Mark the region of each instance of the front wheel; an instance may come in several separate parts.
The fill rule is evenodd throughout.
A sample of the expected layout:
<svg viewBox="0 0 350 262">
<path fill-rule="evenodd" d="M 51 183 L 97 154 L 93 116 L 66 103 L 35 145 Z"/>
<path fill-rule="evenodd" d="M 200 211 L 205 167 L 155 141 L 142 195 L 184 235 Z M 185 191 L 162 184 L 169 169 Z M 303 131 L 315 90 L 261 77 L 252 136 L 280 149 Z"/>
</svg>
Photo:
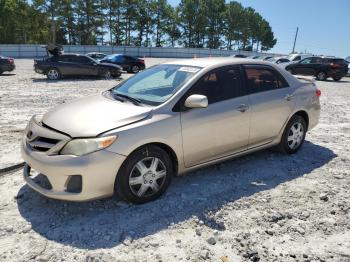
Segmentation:
<svg viewBox="0 0 350 262">
<path fill-rule="evenodd" d="M 102 73 L 102 77 L 107 80 L 110 79 L 111 79 L 112 75 L 111 77 L 111 74 L 110 70 L 104 70 Z"/>
<path fill-rule="evenodd" d="M 145 146 L 132 153 L 124 162 L 117 175 L 115 186 L 115 191 L 125 200 L 136 204 L 140 204 L 155 200 L 162 195 L 170 184 L 173 173 L 173 167 L 172 162 L 168 154 L 160 148 L 156 146 Z"/>
<path fill-rule="evenodd" d="M 306 134 L 307 128 L 304 118 L 298 115 L 294 115 L 289 121 L 283 133 L 279 146 L 280 151 L 281 151 L 288 154 L 293 154 L 297 152 L 301 147 L 304 142 Z"/>
<path fill-rule="evenodd" d="M 50 68 L 47 72 L 47 78 L 50 80 L 56 80 L 60 79 L 61 76 L 59 70 L 55 68 Z"/>
</svg>

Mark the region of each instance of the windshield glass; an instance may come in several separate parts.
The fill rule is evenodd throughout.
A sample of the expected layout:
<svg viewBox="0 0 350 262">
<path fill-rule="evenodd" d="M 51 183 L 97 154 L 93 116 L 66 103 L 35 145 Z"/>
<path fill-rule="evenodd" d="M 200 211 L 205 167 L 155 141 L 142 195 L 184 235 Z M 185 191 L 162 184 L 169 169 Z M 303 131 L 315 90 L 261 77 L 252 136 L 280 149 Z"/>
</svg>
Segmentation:
<svg viewBox="0 0 350 262">
<path fill-rule="evenodd" d="M 202 68 L 198 67 L 168 64 L 161 65 L 157 65 L 139 73 L 120 84 L 111 90 L 111 94 L 114 96 L 121 95 L 137 99 L 142 103 L 155 106 L 160 104 L 166 101 L 177 91 L 191 78 Z"/>
</svg>

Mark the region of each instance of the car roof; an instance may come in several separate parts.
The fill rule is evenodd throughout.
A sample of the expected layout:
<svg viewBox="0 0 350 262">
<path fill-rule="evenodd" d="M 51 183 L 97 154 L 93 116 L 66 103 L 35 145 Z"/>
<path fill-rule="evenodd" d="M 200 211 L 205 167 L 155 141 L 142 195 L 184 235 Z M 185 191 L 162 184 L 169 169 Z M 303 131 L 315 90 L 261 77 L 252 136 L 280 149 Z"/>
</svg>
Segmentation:
<svg viewBox="0 0 350 262">
<path fill-rule="evenodd" d="M 232 57 L 211 57 L 207 58 L 202 58 L 184 59 L 167 62 L 163 63 L 166 64 L 183 65 L 188 66 L 201 67 L 206 68 L 204 67 L 218 66 L 246 64 L 267 65 L 271 66 L 272 65 L 270 62 L 252 59 L 246 58 L 242 58 L 232 59 Z"/>
</svg>

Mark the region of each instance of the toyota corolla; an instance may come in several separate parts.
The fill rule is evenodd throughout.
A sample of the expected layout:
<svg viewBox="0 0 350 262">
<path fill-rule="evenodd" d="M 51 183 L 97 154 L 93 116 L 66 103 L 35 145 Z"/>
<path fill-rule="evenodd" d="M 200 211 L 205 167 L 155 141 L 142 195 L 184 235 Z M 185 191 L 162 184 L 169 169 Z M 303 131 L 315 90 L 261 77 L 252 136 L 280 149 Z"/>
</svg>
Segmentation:
<svg viewBox="0 0 350 262">
<path fill-rule="evenodd" d="M 164 193 L 171 181 L 172 176 L 266 148 L 275 147 L 288 154 L 296 153 L 302 146 L 307 131 L 313 128 L 318 122 L 320 111 L 319 97 L 321 93 L 312 82 L 301 81 L 277 66 L 267 62 L 245 59 L 205 58 L 207 59 L 191 59 L 161 64 L 145 70 L 122 82 L 115 87 L 100 94 L 80 99 L 58 106 L 41 117 L 33 116 L 26 128 L 22 143 L 22 155 L 26 163 L 24 170 L 24 178 L 29 186 L 40 193 L 51 198 L 74 201 L 82 201 L 111 196 L 117 194 L 126 200 L 135 203 L 142 203 L 156 199 Z"/>
</svg>

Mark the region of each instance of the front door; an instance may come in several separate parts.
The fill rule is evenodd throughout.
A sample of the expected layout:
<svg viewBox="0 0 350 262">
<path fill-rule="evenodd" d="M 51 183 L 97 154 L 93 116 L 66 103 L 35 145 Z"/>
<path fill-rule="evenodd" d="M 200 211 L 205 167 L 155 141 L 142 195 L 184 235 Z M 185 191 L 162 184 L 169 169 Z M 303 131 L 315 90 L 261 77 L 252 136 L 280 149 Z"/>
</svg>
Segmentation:
<svg viewBox="0 0 350 262">
<path fill-rule="evenodd" d="M 212 160 L 216 159 L 238 152 L 246 150 L 248 143 L 250 115 L 249 102 L 242 85 L 241 76 L 241 72 L 239 67 L 225 67 L 208 73 L 199 80 L 189 91 L 182 100 L 193 94 L 198 94 L 207 96 L 209 104 L 207 108 L 195 109 L 184 109 L 181 113 L 181 119 L 184 157 L 185 166 L 190 167 Z"/>
</svg>

